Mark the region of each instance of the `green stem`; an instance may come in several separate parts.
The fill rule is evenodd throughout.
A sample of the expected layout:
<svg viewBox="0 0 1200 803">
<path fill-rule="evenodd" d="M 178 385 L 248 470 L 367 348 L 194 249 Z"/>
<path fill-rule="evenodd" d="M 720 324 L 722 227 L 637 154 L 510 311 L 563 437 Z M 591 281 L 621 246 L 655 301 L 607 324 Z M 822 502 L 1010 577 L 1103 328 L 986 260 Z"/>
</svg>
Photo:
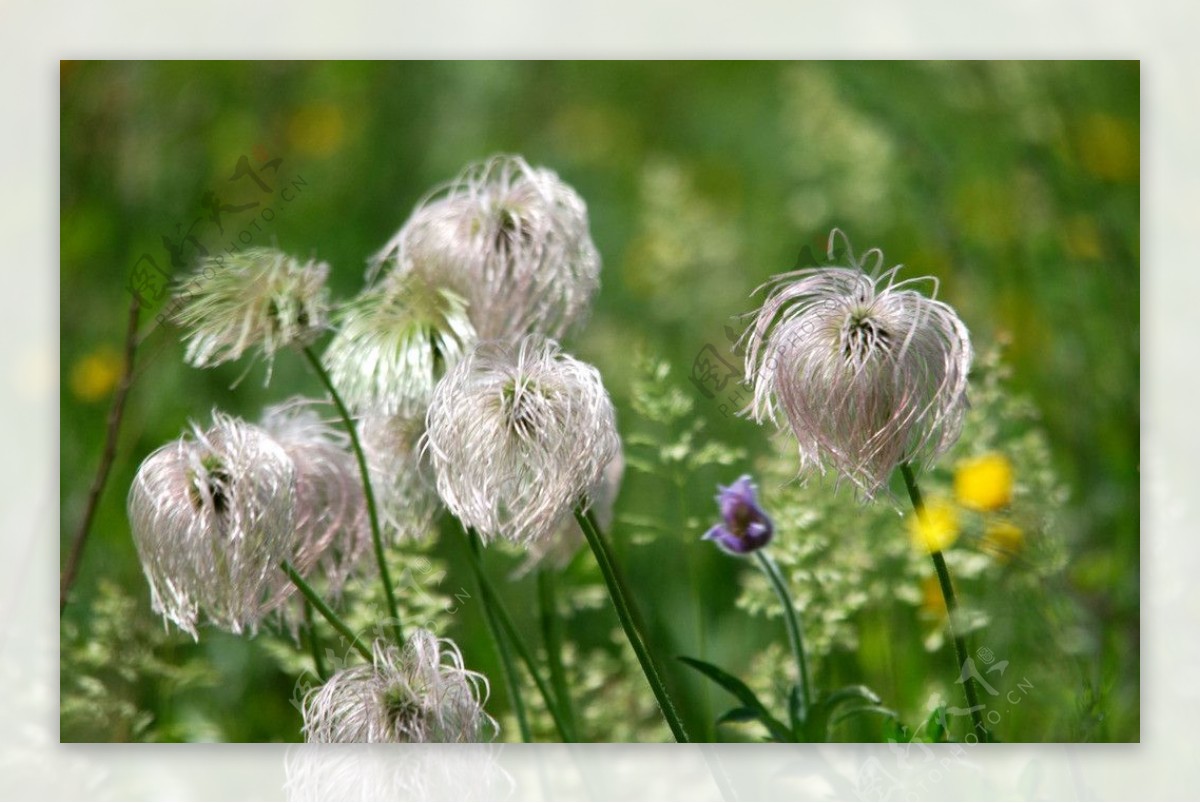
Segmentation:
<svg viewBox="0 0 1200 803">
<path fill-rule="evenodd" d="M 321 650 L 321 646 L 312 613 L 312 603 L 306 598 L 303 605 L 303 611 L 309 644 L 317 675 L 323 682 L 328 676 L 327 671 Z"/>
<path fill-rule="evenodd" d="M 947 625 L 953 642 L 959 669 L 959 676 L 962 681 L 974 727 L 980 741 L 987 742 L 989 737 L 982 713 L 983 706 L 979 702 L 974 676 L 967 671 L 969 655 L 965 637 L 958 636 L 955 621 L 958 608 L 956 596 L 942 551 L 932 551 L 931 555 L 947 611 Z M 921 494 L 911 467 L 907 462 L 902 462 L 900 467 L 915 514 L 919 517 L 924 517 L 924 507 Z"/>
<path fill-rule="evenodd" d="M 477 543 L 466 530 L 461 528 L 468 545 L 469 561 L 480 593 L 486 626 L 495 645 L 500 660 L 502 673 L 523 742 L 532 743 L 533 739 L 519 685 L 519 680 L 494 606 L 490 602 L 490 587 L 482 570 Z"/>
<path fill-rule="evenodd" d="M 336 630 L 347 639 L 350 643 L 369 663 L 373 663 L 374 658 L 371 652 L 358 638 L 355 634 L 334 612 L 319 595 L 301 576 L 290 562 L 286 560 L 281 563 L 281 568 L 305 598 L 329 623 Z"/>
<path fill-rule="evenodd" d="M 560 631 L 556 598 L 556 578 L 553 570 L 539 569 L 537 573 L 537 582 L 542 633 L 547 656 L 551 683 L 555 697 L 559 702 L 561 714 L 568 728 L 574 733 L 576 724 L 565 669 L 562 658 L 562 635 Z"/>
<path fill-rule="evenodd" d="M 343 420 L 359 466 L 366 500 L 375 556 L 397 646 L 401 647 L 405 644 L 402 626 L 386 561 L 380 525 L 366 457 L 359 440 L 355 423 L 324 367 L 310 347 L 305 347 L 303 351 L 313 369 L 331 396 Z"/>
<path fill-rule="evenodd" d="M 764 548 L 756 551 L 756 556 L 764 572 L 769 579 L 783 607 L 787 632 L 791 649 L 800 677 L 804 708 L 807 711 L 813 699 L 801 630 L 795 606 L 783 575 L 777 564 Z"/>
<path fill-rule="evenodd" d="M 688 736 L 671 701 L 638 625 L 639 616 L 612 556 L 611 549 L 599 529 L 590 510 L 586 512 L 577 507 L 575 515 L 598 562 L 620 622 L 640 664 L 660 708 L 677 742 L 689 742 Z"/>
<path fill-rule="evenodd" d="M 538 671 L 534 656 L 521 636 L 512 619 L 483 568 L 482 561 L 482 544 L 477 534 L 473 531 L 465 531 L 471 548 L 472 564 L 484 598 L 485 606 L 493 612 L 505 635 L 525 665 L 547 707 L 563 742 L 575 742 L 573 732 L 561 714 L 556 699 Z"/>
</svg>

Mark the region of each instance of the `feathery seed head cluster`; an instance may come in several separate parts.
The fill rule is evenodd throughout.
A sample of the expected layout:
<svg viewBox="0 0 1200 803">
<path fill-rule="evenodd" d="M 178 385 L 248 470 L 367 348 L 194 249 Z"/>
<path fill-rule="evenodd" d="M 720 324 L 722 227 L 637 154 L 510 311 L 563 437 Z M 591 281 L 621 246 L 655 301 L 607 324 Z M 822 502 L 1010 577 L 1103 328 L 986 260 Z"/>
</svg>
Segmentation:
<svg viewBox="0 0 1200 803">
<path fill-rule="evenodd" d="M 514 573 L 515 578 L 522 576 L 534 569 L 544 568 L 563 570 L 586 542 L 586 538 L 579 524 L 572 515 L 563 519 L 557 533 L 529 544 L 524 549 L 525 559 Z M 625 468 L 625 459 L 618 442 L 618 451 L 605 467 L 599 484 L 591 496 L 591 507 L 601 531 L 608 531 L 612 525 L 616 500 L 620 490 Z"/>
<path fill-rule="evenodd" d="M 421 451 L 421 440 L 425 431 L 424 417 L 411 418 L 373 414 L 358 419 L 358 430 L 370 471 L 372 486 L 381 518 L 396 539 L 418 538 L 430 532 L 440 509 L 432 467 L 427 456 Z"/>
<path fill-rule="evenodd" d="M 620 449 L 613 407 L 597 369 L 562 353 L 556 342 L 531 335 L 513 346 L 496 343 L 482 343 L 446 375 L 436 390 L 427 415 L 426 445 L 436 471 L 438 492 L 449 509 L 467 526 L 476 528 L 486 540 L 499 536 L 524 545 L 553 536 L 577 503 L 589 503 L 605 469 Z"/>
<path fill-rule="evenodd" d="M 294 535 L 291 562 L 302 576 L 317 566 L 327 581 L 330 592 L 336 595 L 371 542 L 364 496 L 357 465 L 349 449 L 348 437 L 340 428 L 322 419 L 313 400 L 299 398 L 266 409 L 261 426 L 283 449 L 294 465 L 296 480 L 294 512 Z M 292 596 L 294 586 L 280 575 L 279 598 Z"/>
<path fill-rule="evenodd" d="M 968 331 L 952 308 L 911 288 L 914 284 L 932 279 L 896 280 L 900 265 L 881 272 L 883 253 L 874 248 L 857 261 L 846 243 L 849 266 L 806 269 L 781 274 L 766 285 L 771 290 L 744 336 L 746 379 L 755 389 L 748 411 L 757 421 L 777 421 L 781 411 L 798 442 L 802 468 L 833 469 L 871 497 L 883 486 L 899 463 L 927 464 L 948 449 L 961 433 L 972 350 Z M 831 259 L 839 231 L 834 229 L 829 242 Z M 875 264 L 868 274 L 862 266 L 873 255 Z"/>
<path fill-rule="evenodd" d="M 600 259 L 590 236 L 586 203 L 549 169 L 532 167 L 518 156 L 498 156 L 469 166 L 456 179 L 426 196 L 399 232 L 377 256 L 371 274 L 383 268 L 421 275 L 433 286 L 449 288 L 467 300 L 470 318 L 481 339 L 514 340 L 529 332 L 559 338 L 586 315 L 599 283 Z"/>
<path fill-rule="evenodd" d="M 365 291 L 340 313 L 338 331 L 322 358 L 334 384 L 352 410 L 382 415 L 423 416 L 437 380 L 475 343 L 475 331 L 469 319 L 465 301 L 453 291 L 434 286 L 419 274 L 390 273 L 376 286 Z"/>
<path fill-rule="evenodd" d="M 497 730 L 496 722 L 482 710 L 489 692 L 486 677 L 465 668 L 460 652 L 452 641 L 441 640 L 425 629 L 412 633 L 402 651 L 382 640 L 373 645 L 374 662 L 342 669 L 305 697 L 303 708 L 305 741 L 312 743 L 373 743 L 478 742 L 493 739 Z"/>
<path fill-rule="evenodd" d="M 182 304 L 175 321 L 187 329 L 185 360 L 195 367 L 210 367 L 240 358 L 247 350 L 258 348 L 269 361 L 277 351 L 292 345 L 303 346 L 310 344 L 326 326 L 329 312 L 328 290 L 326 283 L 329 265 L 311 260 L 305 263 L 274 249 L 255 248 L 227 257 L 214 257 L 204 260 L 194 276 L 179 288 Z"/>
<path fill-rule="evenodd" d="M 297 480 L 293 462 L 283 448 L 259 428 L 215 411 L 212 426 L 159 448 L 142 463 L 128 497 L 128 510 L 134 541 L 151 590 L 153 609 L 196 638 L 196 626 L 202 614 L 214 623 L 233 632 L 254 631 L 267 608 L 281 560 L 290 555 L 295 523 L 294 504 Z"/>
</svg>

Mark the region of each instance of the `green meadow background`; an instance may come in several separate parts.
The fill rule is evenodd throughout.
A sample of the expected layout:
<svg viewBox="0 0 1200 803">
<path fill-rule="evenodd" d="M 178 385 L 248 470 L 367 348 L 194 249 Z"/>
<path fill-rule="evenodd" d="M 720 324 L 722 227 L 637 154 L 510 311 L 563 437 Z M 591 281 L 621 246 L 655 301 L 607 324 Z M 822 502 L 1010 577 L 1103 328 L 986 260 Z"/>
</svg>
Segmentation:
<svg viewBox="0 0 1200 803">
<path fill-rule="evenodd" d="M 366 260 L 388 240 L 427 190 L 490 153 L 513 152 L 557 171 L 588 203 L 594 240 L 603 258 L 602 286 L 589 324 L 565 346 L 599 367 L 614 399 L 623 433 L 639 426 L 629 399 L 637 352 L 666 360 L 713 436 L 757 454 L 768 449 L 765 431 L 696 393 L 684 379 L 705 344 L 728 348 L 723 327 L 754 306 L 749 293 L 772 274 L 793 268 L 806 245 L 820 251 L 831 227 L 842 227 L 858 249 L 878 246 L 917 275 L 934 274 L 981 348 L 1003 341 L 1015 388 L 1039 408 L 1056 469 L 1071 491 L 1063 526 L 1072 541 L 1066 586 L 1096 623 L 1097 650 L 1088 692 L 1064 690 L 1054 704 L 1098 708 L 1098 722 L 1085 738 L 1135 742 L 1139 737 L 1139 65 L 1133 62 L 811 63 L 333 63 L 63 63 L 61 71 L 61 540 L 64 554 L 80 519 L 99 457 L 128 312 L 130 276 L 145 253 L 175 277 L 164 235 L 187 263 L 201 247 L 215 253 L 248 231 L 254 243 L 329 261 L 334 297 L 347 298 L 361 289 Z M 300 360 L 281 355 L 267 387 L 262 364 L 197 370 L 184 366 L 178 332 L 144 309 L 140 361 L 112 474 L 98 511 L 75 593 L 63 616 L 64 647 L 90 653 L 99 695 L 123 701 L 152 718 L 152 732 L 117 717 L 63 717 L 63 741 L 108 741 L 142 738 L 245 741 L 298 740 L 301 719 L 289 703 L 295 680 L 267 656 L 265 643 L 205 629 L 200 642 L 161 637 L 145 661 L 205 667 L 210 681 L 198 685 L 170 672 L 143 673 L 107 637 L 116 617 L 128 633 L 159 633 L 125 517 L 125 495 L 141 458 L 216 407 L 254 419 L 265 405 L 320 389 Z M 740 672 L 750 660 L 733 645 L 783 639 L 779 620 L 752 619 L 732 606 L 738 590 L 729 558 L 697 540 L 704 529 L 625 545 L 614 533 L 641 606 L 661 628 L 692 617 L 699 598 L 713 662 Z M 471 666 L 493 677 L 491 710 L 502 718 L 508 703 L 481 617 L 465 611 L 449 628 Z M 714 486 L 741 473 L 733 468 L 703 470 L 686 484 L 685 508 L 701 520 L 715 517 Z M 646 515 L 662 502 L 662 485 L 630 470 L 617 509 Z M 521 627 L 538 633 L 531 577 L 503 587 Z M 436 547 L 449 566 L 444 594 L 472 584 L 456 543 Z M 1030 717 L 1022 741 L 1077 738 Z M 115 584 L 135 601 L 117 614 L 101 603 L 104 582 Z M 671 574 L 685 553 L 700 566 L 696 589 Z M 889 634 L 895 649 L 924 650 L 915 629 Z M 500 579 L 519 559 L 489 550 L 489 570 Z M 63 660 L 63 694 L 78 692 L 77 663 Z M 611 631 L 615 617 L 573 619 L 571 627 Z M 243 156 L 270 193 L 234 170 Z M 696 684 L 673 663 L 674 683 Z M 904 680 L 916 697 L 924 678 Z"/>
</svg>

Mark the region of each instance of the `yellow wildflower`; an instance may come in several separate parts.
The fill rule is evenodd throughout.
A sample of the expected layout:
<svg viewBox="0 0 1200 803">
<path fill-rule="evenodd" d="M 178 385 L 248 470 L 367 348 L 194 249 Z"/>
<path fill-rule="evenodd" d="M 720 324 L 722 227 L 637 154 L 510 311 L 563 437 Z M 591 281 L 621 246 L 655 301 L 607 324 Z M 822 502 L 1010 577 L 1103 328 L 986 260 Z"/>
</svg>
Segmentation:
<svg viewBox="0 0 1200 803">
<path fill-rule="evenodd" d="M 120 355 L 111 347 L 102 346 L 76 361 L 72 367 L 70 377 L 70 387 L 75 396 L 87 403 L 99 401 L 105 398 L 111 393 L 120 377 L 122 363 Z"/>
<path fill-rule="evenodd" d="M 921 582 L 921 601 L 920 610 L 923 618 L 934 620 L 940 620 L 946 617 L 947 611 L 939 580 L 936 575 L 931 574 L 923 578 Z"/>
<path fill-rule="evenodd" d="M 1023 530 L 1011 521 L 999 520 L 987 525 L 981 547 L 986 552 L 991 555 L 1000 563 L 1008 563 L 1023 547 L 1025 536 Z"/>
<path fill-rule="evenodd" d="M 924 505 L 920 513 L 909 518 L 909 528 L 912 541 L 916 547 L 930 553 L 942 551 L 951 546 L 957 539 L 959 532 L 958 512 L 954 506 L 944 501 L 935 501 Z"/>
<path fill-rule="evenodd" d="M 968 508 L 983 512 L 989 512 L 1005 507 L 1011 502 L 1013 487 L 1013 469 L 1007 458 L 1000 454 L 990 453 L 962 462 L 957 469 L 954 480 L 955 495 L 961 504 Z"/>
</svg>

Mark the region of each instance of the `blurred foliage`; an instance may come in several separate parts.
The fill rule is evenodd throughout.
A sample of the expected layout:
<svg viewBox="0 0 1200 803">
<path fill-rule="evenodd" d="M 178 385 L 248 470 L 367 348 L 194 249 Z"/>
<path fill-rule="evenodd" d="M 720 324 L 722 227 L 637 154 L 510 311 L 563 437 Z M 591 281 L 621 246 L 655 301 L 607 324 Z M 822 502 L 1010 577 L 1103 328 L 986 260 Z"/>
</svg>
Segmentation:
<svg viewBox="0 0 1200 803">
<path fill-rule="evenodd" d="M 974 455 L 986 443 L 1011 454 L 1031 511 L 1053 510 L 1055 520 L 1020 523 L 1062 537 L 1070 559 L 1050 586 L 1017 562 L 1002 568 L 965 539 L 958 551 L 984 567 L 964 580 L 964 596 L 988 613 L 987 644 L 1047 694 L 1005 716 L 1005 739 L 1139 739 L 1139 68 L 1135 62 L 539 63 L 65 63 L 61 72 L 61 540 L 66 545 L 80 520 L 100 451 L 128 304 L 128 282 L 144 253 L 174 276 L 168 241 L 179 262 L 249 241 L 329 261 L 335 298 L 358 292 L 367 258 L 388 240 L 423 193 L 474 160 L 505 150 L 554 169 L 586 199 L 605 271 L 592 322 L 565 346 L 603 371 L 634 461 L 681 442 L 691 461 L 710 443 L 704 465 L 625 474 L 614 540 L 661 655 L 692 654 L 767 682 L 782 640 L 779 619 L 749 615 L 757 578 L 699 539 L 715 514 L 714 485 L 756 471 L 780 521 L 779 550 L 792 554 L 793 593 L 809 600 L 808 572 L 853 561 L 833 532 L 812 540 L 792 501 L 822 486 L 775 491 L 795 455 L 686 378 L 706 344 L 729 359 L 729 327 L 755 304 L 749 292 L 841 226 L 860 249 L 877 245 L 916 274 L 934 274 L 980 346 L 1005 341 L 1006 389 L 958 450 Z M 319 388 L 300 360 L 280 356 L 268 388 L 262 366 L 192 370 L 182 365 L 179 333 L 146 312 L 138 369 L 113 470 L 62 630 L 63 739 L 299 739 L 299 717 L 291 703 L 298 666 L 280 664 L 274 634 L 242 639 L 207 629 L 195 645 L 157 626 L 129 535 L 123 500 L 141 458 L 214 407 L 255 419 L 264 405 Z M 922 595 L 900 519 L 880 502 L 855 519 L 861 532 L 897 551 L 897 573 L 877 587 L 846 589 L 840 608 L 805 617 L 820 652 L 819 685 L 866 681 L 913 726 L 927 716 L 930 696 L 947 697 L 944 651 L 925 650 L 934 625 L 920 617 Z M 562 586 L 574 667 L 598 691 L 626 660 L 612 636 L 616 620 L 595 593 L 594 565 L 585 555 L 569 565 Z M 493 678 L 491 711 L 503 721 L 509 709 L 482 619 L 469 603 L 442 622 L 470 665 Z M 690 731 L 712 737 L 711 718 L 729 702 L 678 666 L 666 666 L 667 682 L 685 703 Z M 686 414 L 667 422 L 633 400 L 647 361 L 666 365 Z M 471 585 L 460 544 L 444 532 L 434 545 L 430 587 L 445 600 Z M 531 577 L 502 584 L 511 612 L 537 644 L 537 594 Z M 520 558 L 489 549 L 488 571 L 506 578 Z M 1069 660 L 1053 667 L 1046 634 L 1054 629 Z M 623 682 L 629 711 L 645 702 L 634 675 Z M 110 665 L 116 643 L 143 657 Z M 236 169 L 242 156 L 270 192 Z M 1002 406 L 1019 403 L 1040 414 L 1034 421 Z M 660 739 L 661 731 L 629 725 L 628 734 Z M 881 738 L 856 723 L 844 738 Z M 948 483 L 949 459 L 929 482 Z"/>
</svg>

